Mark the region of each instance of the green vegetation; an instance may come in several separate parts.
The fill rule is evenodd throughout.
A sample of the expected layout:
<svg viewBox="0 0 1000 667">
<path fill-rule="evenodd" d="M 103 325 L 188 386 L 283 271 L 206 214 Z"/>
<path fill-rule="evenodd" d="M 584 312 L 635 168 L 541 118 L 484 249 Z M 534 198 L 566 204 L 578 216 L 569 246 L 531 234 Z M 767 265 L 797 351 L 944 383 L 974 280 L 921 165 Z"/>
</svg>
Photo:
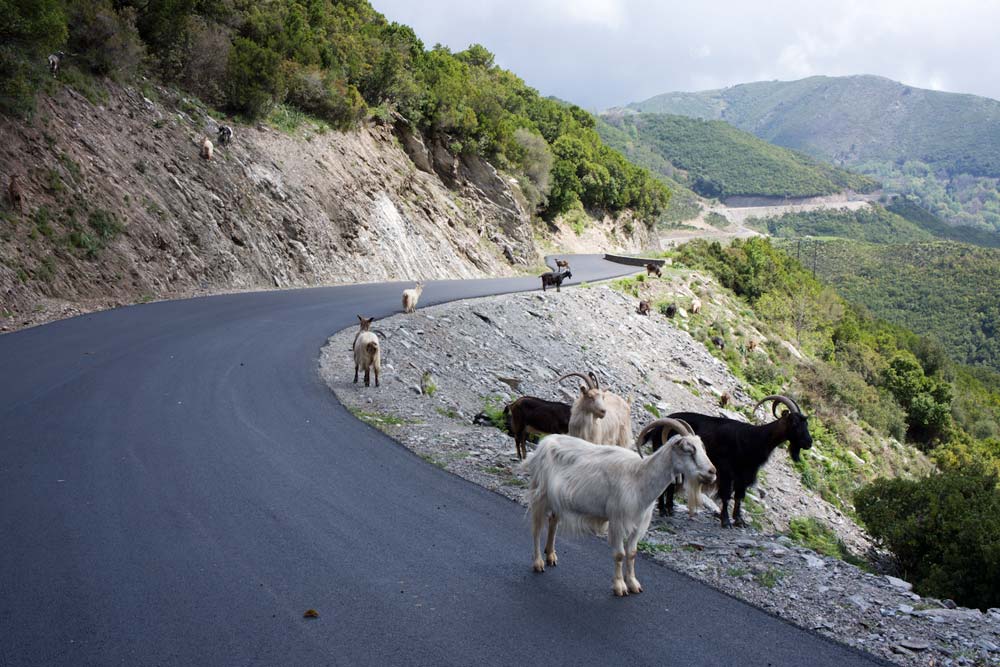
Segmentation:
<svg viewBox="0 0 1000 667">
<path fill-rule="evenodd" d="M 915 198 L 907 196 L 894 197 L 886 206 L 887 210 L 911 221 L 937 238 L 969 243 L 986 247 L 1000 247 L 1000 231 L 994 232 L 966 225 L 949 225 L 940 217 L 922 207 Z"/>
<path fill-rule="evenodd" d="M 884 244 L 928 240 L 932 240 L 932 234 L 905 218 L 878 205 L 873 205 L 854 210 L 844 209 L 821 209 L 786 213 L 780 216 L 763 219 L 751 219 L 747 225 L 780 238 L 792 238 L 805 236 L 828 237 L 837 237 Z"/>
<path fill-rule="evenodd" d="M 986 230 L 1000 231 L 1000 102 L 987 98 L 920 89 L 875 76 L 826 77 L 818 76 L 790 82 L 756 82 L 713 91 L 661 95 L 630 106 L 634 110 L 653 113 L 674 113 L 699 118 L 724 120 L 767 141 L 854 168 L 882 182 L 889 191 L 911 196 L 915 202 L 949 224 L 971 224 Z M 892 121 L 887 123 L 885 109 L 892 109 Z"/>
<path fill-rule="evenodd" d="M 417 423 L 412 421 L 399 417 L 393 415 L 363 410 L 359 408 L 350 408 L 350 410 L 355 417 L 376 428 L 381 428 L 385 426 L 396 426 Z"/>
<path fill-rule="evenodd" d="M 1000 285 L 1000 249 L 984 248 L 948 242 L 913 243 L 889 246 L 864 244 L 847 241 L 833 241 L 819 244 L 817 265 L 818 275 L 831 284 L 849 300 L 864 305 L 880 316 L 941 342 L 948 356 L 956 361 L 1000 371 L 1000 304 L 997 300 L 995 286 Z"/>
<path fill-rule="evenodd" d="M 760 585 L 766 588 L 770 589 L 774 588 L 777 584 L 785 575 L 781 570 L 774 568 L 767 568 L 766 570 L 759 572 L 754 575 L 754 580 Z"/>
<path fill-rule="evenodd" d="M 489 418 L 494 427 L 502 431 L 506 432 L 507 428 L 504 413 L 504 409 L 507 403 L 502 396 L 492 395 L 484 398 L 483 413 Z"/>
<path fill-rule="evenodd" d="M 832 529 L 815 517 L 795 517 L 790 520 L 788 534 L 793 541 L 818 553 L 839 559 L 861 567 L 867 567 L 867 562 L 853 555 Z"/>
<path fill-rule="evenodd" d="M 421 380 L 421 392 L 429 397 L 433 397 L 438 389 L 437 385 L 434 381 L 433 376 L 428 372 L 423 372 Z"/>
<path fill-rule="evenodd" d="M 654 555 L 658 553 L 669 553 L 674 550 L 674 546 L 669 544 L 644 541 L 638 541 L 637 547 L 640 552 L 650 555 Z"/>
<path fill-rule="evenodd" d="M 666 174 L 703 196 L 717 198 L 740 196 L 805 197 L 829 194 L 847 189 L 865 192 L 873 190 L 879 185 L 873 180 L 823 163 L 815 159 L 769 143 L 720 121 L 708 121 L 681 116 L 645 113 L 629 115 L 605 116 L 604 120 L 616 127 L 633 144 L 642 144 L 673 168 Z M 633 159 L 653 170 L 663 173 L 667 172 L 662 163 L 643 160 L 641 154 Z M 605 139 L 622 141 L 620 135 L 605 134 Z"/>
<path fill-rule="evenodd" d="M 903 577 L 912 582 L 922 595 L 953 599 L 963 605 L 986 609 L 1000 604 L 1000 490 L 995 472 L 988 472 L 977 466 L 962 466 L 919 480 L 892 479 L 878 481 L 860 491 L 856 499 L 858 511 L 870 531 L 890 548 L 897 558 Z"/>
<path fill-rule="evenodd" d="M 699 240 L 680 247 L 674 263 L 706 269 L 751 304 L 760 328 L 767 321 L 772 335 L 796 341 L 807 357 L 801 363 L 772 344 L 753 361 L 727 360 L 735 372 L 754 384 L 752 394 L 789 387 L 809 415 L 814 445 L 795 466 L 806 486 L 863 521 L 897 555 L 907 577 L 925 594 L 952 597 L 967 604 L 997 606 L 1000 547 L 996 522 L 1000 493 L 996 487 L 1000 468 L 1000 375 L 955 364 L 941 345 L 869 314 L 866 310 L 845 301 L 767 239 L 736 240 L 728 247 Z M 807 520 L 794 520 L 789 528 L 792 538 L 821 552 L 850 558 L 826 527 Z M 886 436 L 905 439 L 927 451 L 943 472 L 918 480 L 876 478 L 911 476 L 922 469 Z M 965 253 L 994 252 L 981 248 L 960 246 Z M 982 583 L 991 576 L 992 588 Z"/>
<path fill-rule="evenodd" d="M 702 207 L 697 194 L 678 180 L 685 177 L 670 162 L 637 136 L 633 136 L 608 121 L 607 116 L 597 117 L 596 128 L 603 141 L 626 156 L 632 162 L 651 171 L 670 189 L 671 196 L 667 206 L 660 215 L 659 221 L 661 225 L 668 226 L 695 218 L 700 212 Z"/>
<path fill-rule="evenodd" d="M 211 107 L 221 108 L 249 120 L 270 118 L 279 128 L 293 130 L 303 123 L 303 114 L 343 130 L 368 117 L 416 130 L 453 153 L 482 156 L 516 176 L 537 214 L 549 219 L 578 207 L 614 213 L 630 208 L 650 226 L 659 218 L 670 198 L 667 186 L 602 142 L 595 129 L 595 118 L 580 108 L 542 97 L 512 73 L 495 66 L 493 54 L 478 44 L 456 54 L 439 44 L 428 51 L 409 27 L 389 22 L 365 0 L 275 0 L 263 3 L 211 3 L 192 0 L 155 0 L 148 2 L 97 0 L 14 0 L 5 6 L 9 25 L 0 52 L 0 111 L 26 113 L 43 81 L 52 86 L 67 82 L 88 96 L 100 97 L 103 89 L 96 77 L 130 78 L 141 71 L 195 95 Z M 57 80 L 45 75 L 45 54 L 61 48 L 71 53 Z"/>
</svg>

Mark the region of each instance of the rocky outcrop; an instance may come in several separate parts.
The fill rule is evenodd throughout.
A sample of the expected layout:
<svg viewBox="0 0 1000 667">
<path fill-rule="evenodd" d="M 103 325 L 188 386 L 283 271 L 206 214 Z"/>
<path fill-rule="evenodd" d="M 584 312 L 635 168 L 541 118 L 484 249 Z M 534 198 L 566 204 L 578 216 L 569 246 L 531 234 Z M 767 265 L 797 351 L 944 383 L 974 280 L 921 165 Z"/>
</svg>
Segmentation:
<svg viewBox="0 0 1000 667">
<path fill-rule="evenodd" d="M 95 105 L 68 87 L 52 97 L 40 97 L 36 115 L 28 122 L 0 117 L 0 179 L 16 173 L 25 186 L 27 205 L 23 213 L 6 204 L 0 211 L 0 324 L 9 328 L 71 312 L 191 293 L 398 279 L 468 278 L 501 275 L 541 263 L 530 220 L 514 191 L 518 185 L 479 157 L 450 155 L 445 145 L 387 125 L 369 124 L 347 133 L 325 129 L 307 121 L 294 131 L 282 132 L 263 126 L 235 126 L 235 139 L 227 146 L 217 145 L 210 161 L 198 157 L 203 136 L 214 139 L 218 123 L 204 108 L 161 87 L 139 89 L 106 84 L 107 100 Z"/>
</svg>

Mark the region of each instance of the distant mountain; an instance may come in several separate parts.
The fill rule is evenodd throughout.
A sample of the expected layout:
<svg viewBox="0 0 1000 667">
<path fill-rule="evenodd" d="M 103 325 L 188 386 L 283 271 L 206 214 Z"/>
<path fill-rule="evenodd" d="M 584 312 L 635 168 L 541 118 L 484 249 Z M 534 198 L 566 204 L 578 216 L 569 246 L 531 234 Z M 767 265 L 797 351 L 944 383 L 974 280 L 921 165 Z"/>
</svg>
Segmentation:
<svg viewBox="0 0 1000 667">
<path fill-rule="evenodd" d="M 721 121 L 708 121 L 677 115 L 653 113 L 608 113 L 601 116 L 597 129 L 603 140 L 638 164 L 675 180 L 705 197 L 722 198 L 735 196 L 808 197 L 832 194 L 848 189 L 864 192 L 874 190 L 879 184 L 872 179 L 829 165 L 807 155 L 771 144 Z"/>
<path fill-rule="evenodd" d="M 773 81 L 743 84 L 724 89 L 692 93 L 667 93 L 627 106 L 630 110 L 643 113 L 668 113 L 713 120 L 723 120 L 762 139 L 838 164 L 854 167 L 884 183 L 887 189 L 914 197 L 920 205 L 952 224 L 969 224 L 1000 231 L 1000 101 L 982 97 L 920 89 L 880 77 L 878 76 L 814 77 L 788 82 Z"/>
</svg>

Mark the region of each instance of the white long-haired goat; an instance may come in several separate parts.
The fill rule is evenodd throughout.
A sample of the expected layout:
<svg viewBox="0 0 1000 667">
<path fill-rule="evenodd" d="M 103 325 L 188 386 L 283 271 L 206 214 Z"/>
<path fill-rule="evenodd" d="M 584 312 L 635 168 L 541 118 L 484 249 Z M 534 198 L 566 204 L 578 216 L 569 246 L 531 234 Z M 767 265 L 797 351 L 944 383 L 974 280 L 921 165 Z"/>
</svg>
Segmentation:
<svg viewBox="0 0 1000 667">
<path fill-rule="evenodd" d="M 423 282 L 417 282 L 414 288 L 404 290 L 402 296 L 402 305 L 404 313 L 413 313 L 415 310 L 419 299 L 424 287 Z"/>
<path fill-rule="evenodd" d="M 585 383 L 580 385 L 580 394 L 573 403 L 568 434 L 595 444 L 614 445 L 627 448 L 632 446 L 633 442 L 631 423 L 631 403 L 611 392 L 601 388 L 594 373 L 590 372 L 586 377 L 580 373 L 568 373 L 558 378 L 556 382 L 575 376 L 581 378 Z"/>
<path fill-rule="evenodd" d="M 615 566 L 612 584 L 615 596 L 641 592 L 642 588 L 635 576 L 635 561 L 638 541 L 645 533 L 651 521 L 654 503 L 667 486 L 681 475 L 712 483 L 715 478 L 715 470 L 700 439 L 678 421 L 664 417 L 646 426 L 636 442 L 637 451 L 616 447 L 599 446 L 568 435 L 551 435 L 543 438 L 535 451 L 521 466 L 531 477 L 528 494 L 533 540 L 533 569 L 543 573 L 546 564 L 556 566 L 558 561 L 554 545 L 557 526 L 561 524 L 569 532 L 598 532 L 606 525 Z M 680 433 L 644 460 L 638 452 L 639 446 L 649 430 L 666 424 Z M 540 548 L 540 535 L 546 520 L 549 526 L 544 562 Z"/>
<path fill-rule="evenodd" d="M 381 359 L 379 342 L 376 334 L 369 329 L 375 318 L 364 318 L 358 314 L 359 324 L 359 330 L 355 338 L 353 346 L 353 352 L 355 367 L 354 383 L 358 383 L 359 369 L 364 369 L 364 383 L 366 387 L 370 386 L 370 373 L 374 368 L 375 386 L 378 387 L 381 367 Z"/>
</svg>

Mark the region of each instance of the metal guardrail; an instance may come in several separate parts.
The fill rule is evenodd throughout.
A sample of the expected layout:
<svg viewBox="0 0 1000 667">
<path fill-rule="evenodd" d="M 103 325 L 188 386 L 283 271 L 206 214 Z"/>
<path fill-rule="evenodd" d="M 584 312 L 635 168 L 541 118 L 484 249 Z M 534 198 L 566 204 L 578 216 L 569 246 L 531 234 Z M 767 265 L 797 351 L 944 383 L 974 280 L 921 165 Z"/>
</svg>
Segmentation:
<svg viewBox="0 0 1000 667">
<path fill-rule="evenodd" d="M 639 266 L 644 266 L 647 264 L 653 264 L 657 266 L 662 267 L 665 263 L 663 259 L 657 259 L 634 257 L 610 254 L 606 253 L 604 257 L 605 260 L 626 265 Z"/>
</svg>

